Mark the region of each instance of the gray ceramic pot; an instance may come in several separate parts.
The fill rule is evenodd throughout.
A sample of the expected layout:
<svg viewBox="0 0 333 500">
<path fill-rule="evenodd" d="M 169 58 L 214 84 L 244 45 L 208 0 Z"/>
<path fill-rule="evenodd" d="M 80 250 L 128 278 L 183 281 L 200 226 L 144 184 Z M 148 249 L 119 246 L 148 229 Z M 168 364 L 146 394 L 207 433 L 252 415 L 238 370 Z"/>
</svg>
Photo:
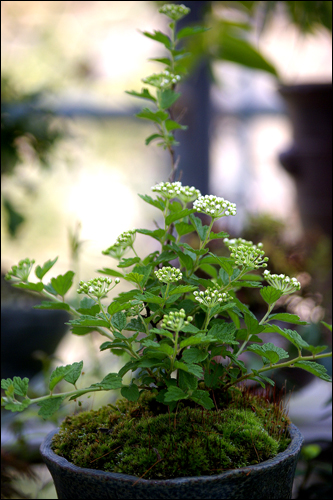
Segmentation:
<svg viewBox="0 0 333 500">
<path fill-rule="evenodd" d="M 81 468 L 72 464 L 65 459 L 55 454 L 51 449 L 51 440 L 57 429 L 48 434 L 40 448 L 41 454 L 53 478 L 59 499 L 122 499 L 126 500 L 135 499 L 205 499 L 290 499 L 295 471 L 303 440 L 302 436 L 297 427 L 291 424 L 289 430 L 292 440 L 287 449 L 274 458 L 257 465 L 231 470 L 215 476 L 206 476 L 160 480 L 146 480 L 128 475 Z"/>
</svg>

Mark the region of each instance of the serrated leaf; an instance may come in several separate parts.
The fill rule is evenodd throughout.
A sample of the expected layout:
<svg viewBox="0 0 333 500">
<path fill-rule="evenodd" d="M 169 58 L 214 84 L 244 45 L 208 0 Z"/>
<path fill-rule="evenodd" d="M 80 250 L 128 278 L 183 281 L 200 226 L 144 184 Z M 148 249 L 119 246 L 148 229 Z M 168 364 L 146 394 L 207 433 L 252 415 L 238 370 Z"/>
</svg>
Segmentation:
<svg viewBox="0 0 333 500">
<path fill-rule="evenodd" d="M 169 108 L 177 101 L 181 94 L 175 92 L 171 89 L 164 89 L 166 90 L 159 91 L 159 100 L 158 98 L 159 104 L 161 109 L 165 110 Z"/>
<path fill-rule="evenodd" d="M 94 328 L 84 327 L 77 327 L 73 326 L 71 329 L 71 332 L 76 335 L 81 336 L 88 334 L 96 330 Z"/>
<path fill-rule="evenodd" d="M 260 291 L 260 293 L 265 302 L 270 305 L 275 303 L 283 294 L 283 292 L 279 290 L 278 290 L 272 286 L 266 286 L 268 287 L 263 287 Z"/>
<path fill-rule="evenodd" d="M 72 364 L 64 366 L 57 367 L 51 374 L 49 384 L 49 388 L 52 392 L 54 388 L 61 380 L 65 379 L 68 382 L 74 385 L 79 376 L 80 376 L 83 364 L 83 361 L 79 362 L 76 362 Z"/>
<path fill-rule="evenodd" d="M 283 313 L 275 313 L 277 314 L 273 314 L 268 317 L 268 321 L 274 320 L 283 321 L 293 324 L 305 325 L 309 324 L 305 321 L 301 321 L 299 317 L 295 314 Z"/>
<path fill-rule="evenodd" d="M 15 401 L 8 403 L 5 405 L 5 409 L 13 412 L 22 411 L 23 411 L 29 406 L 31 402 L 30 399 L 25 399 L 21 402 Z"/>
<path fill-rule="evenodd" d="M 117 267 L 121 268 L 125 268 L 131 266 L 140 262 L 140 258 L 138 257 L 132 257 L 134 258 L 129 258 L 123 259 L 121 260 Z"/>
<path fill-rule="evenodd" d="M 177 232 L 179 236 L 182 236 L 190 233 L 194 231 L 194 227 L 190 224 L 188 224 L 185 222 L 180 222 L 176 224 L 175 223 L 175 227 Z"/>
<path fill-rule="evenodd" d="M 160 111 L 154 112 L 148 108 L 144 108 L 143 110 L 135 115 L 137 117 L 149 120 L 160 124 L 169 117 L 168 113 L 164 111 Z"/>
<path fill-rule="evenodd" d="M 246 351 L 254 352 L 255 353 L 262 357 L 265 364 L 268 362 L 275 364 L 281 359 L 289 358 L 289 354 L 282 348 L 278 347 L 271 343 L 267 343 L 262 345 L 253 345 L 246 347 Z"/>
<path fill-rule="evenodd" d="M 139 93 L 135 91 L 125 91 L 125 93 L 139 98 L 151 100 L 151 101 L 156 102 L 156 98 L 152 96 L 147 88 L 143 88 L 141 91 L 141 93 Z"/>
<path fill-rule="evenodd" d="M 100 307 L 93 299 L 86 297 L 85 297 L 80 301 L 79 308 L 76 310 L 79 312 L 83 315 L 93 316 L 97 315 L 100 311 Z"/>
<path fill-rule="evenodd" d="M 251 314 L 245 313 L 244 316 L 244 320 L 246 324 L 248 331 L 249 335 L 257 334 L 263 332 L 265 328 L 265 326 L 259 324 L 258 320 Z"/>
<path fill-rule="evenodd" d="M 174 386 L 170 386 L 164 395 L 164 399 L 165 403 L 182 400 L 183 399 L 187 399 L 187 395 L 183 390 L 178 387 Z"/>
<path fill-rule="evenodd" d="M 79 327 L 105 327 L 109 328 L 109 323 L 103 318 L 98 316 L 82 315 L 79 319 L 69 320 L 68 324 L 72 326 Z"/>
<path fill-rule="evenodd" d="M 35 283 L 29 282 L 25 283 L 13 283 L 12 286 L 16 288 L 24 289 L 25 290 L 29 290 L 37 292 L 41 292 L 43 290 L 44 286 L 42 282 Z"/>
<path fill-rule="evenodd" d="M 138 196 L 144 201 L 149 204 L 162 211 L 164 210 L 165 206 L 164 201 L 163 203 L 161 199 L 156 200 L 152 198 L 148 195 L 143 195 L 139 194 Z"/>
<path fill-rule="evenodd" d="M 193 209 L 185 209 L 178 212 L 170 214 L 165 220 L 166 224 L 166 225 L 170 225 L 171 223 L 176 221 L 182 219 L 196 211 Z"/>
<path fill-rule="evenodd" d="M 161 43 L 168 49 L 171 49 L 172 47 L 171 41 L 169 37 L 163 33 L 159 31 L 154 30 L 154 33 L 144 32 L 142 32 L 144 36 Z"/>
<path fill-rule="evenodd" d="M 131 386 L 126 386 L 121 388 L 121 395 L 129 401 L 137 401 L 140 395 L 138 387 L 134 384 L 129 385 Z"/>
<path fill-rule="evenodd" d="M 118 271 L 113 270 L 113 269 L 108 268 L 104 268 L 102 269 L 98 269 L 97 272 L 103 274 L 115 277 L 123 278 L 123 274 Z"/>
<path fill-rule="evenodd" d="M 144 229 L 138 229 L 137 232 L 141 234 L 144 234 L 150 236 L 159 241 L 160 241 L 161 238 L 165 236 L 166 231 L 163 229 L 158 229 L 153 231 Z"/>
<path fill-rule="evenodd" d="M 167 131 L 175 130 L 177 129 L 186 130 L 188 127 L 184 125 L 182 125 L 173 120 L 166 120 L 165 122 L 165 126 Z"/>
<path fill-rule="evenodd" d="M 57 293 L 58 294 L 63 297 L 71 287 L 73 283 L 73 278 L 75 273 L 73 271 L 69 271 L 63 275 L 59 275 L 55 278 L 51 278 L 51 283 L 53 288 Z"/>
<path fill-rule="evenodd" d="M 100 383 L 98 383 L 103 389 L 108 390 L 113 390 L 118 389 L 122 387 L 122 379 L 118 374 L 114 373 L 108 373 L 110 374 L 106 375 Z"/>
<path fill-rule="evenodd" d="M 326 350 L 327 348 L 327 346 L 325 345 L 317 346 L 307 345 L 306 348 L 309 351 L 313 354 L 315 355 L 320 353 Z"/>
<path fill-rule="evenodd" d="M 53 415 L 60 407 L 62 403 L 65 398 L 65 396 L 55 396 L 37 403 L 37 405 L 41 407 L 41 408 L 38 413 L 38 415 L 42 416 L 43 419 L 46 419 Z"/>
<path fill-rule="evenodd" d="M 161 304 L 165 301 L 164 300 L 163 298 L 153 294 L 149 292 L 145 292 L 144 294 L 138 294 L 136 297 L 139 299 L 137 300 L 141 300 L 145 302 L 156 304 Z"/>
<path fill-rule="evenodd" d="M 205 384 L 208 387 L 217 387 L 219 383 L 219 379 L 222 375 L 224 371 L 223 365 L 218 363 L 214 362 L 210 364 L 210 371 L 206 370 L 205 370 L 204 374 L 204 378 Z"/>
<path fill-rule="evenodd" d="M 140 285 L 144 278 L 144 275 L 134 272 L 130 272 L 132 273 L 125 274 L 127 275 L 123 278 L 127 281 L 129 281 Z"/>
<path fill-rule="evenodd" d="M 322 365 L 318 363 L 304 360 L 305 361 L 299 361 L 294 363 L 295 368 L 296 367 L 301 368 L 313 374 L 323 380 L 330 382 L 332 381 L 328 374 L 326 368 Z"/>
<path fill-rule="evenodd" d="M 193 390 L 197 389 L 198 383 L 198 378 L 193 375 L 193 374 L 180 370 L 178 375 L 179 383 L 179 387 L 183 390 L 185 391 L 189 389 L 193 391 Z"/>
<path fill-rule="evenodd" d="M 114 314 L 111 319 L 111 323 L 113 326 L 115 328 L 119 331 L 121 332 L 126 326 L 127 322 L 126 315 L 122 312 L 118 312 Z"/>
<path fill-rule="evenodd" d="M 203 368 L 200 366 L 196 364 L 190 364 L 184 363 L 180 361 L 174 361 L 174 366 L 176 369 L 183 370 L 187 372 L 191 373 L 200 379 L 201 378 L 203 377 Z"/>
<path fill-rule="evenodd" d="M 288 329 L 283 329 L 281 328 L 277 325 L 270 325 L 266 324 L 265 326 L 264 333 L 269 333 L 273 332 L 279 334 L 291 342 L 294 346 L 298 348 L 298 349 L 307 348 L 309 347 L 309 344 L 299 335 L 297 331 L 292 330 Z"/>
<path fill-rule="evenodd" d="M 210 252 L 209 251 L 209 256 L 213 256 L 213 262 L 219 265 L 228 275 L 228 276 L 232 276 L 232 275 L 234 271 L 234 265 L 232 259 L 225 257 L 218 257 Z M 206 257 L 204 261 L 205 263 L 207 258 Z"/>
<path fill-rule="evenodd" d="M 190 399 L 191 399 L 202 406 L 206 409 L 208 410 L 213 408 L 214 404 L 207 391 L 203 390 L 195 390 L 190 397 Z"/>
<path fill-rule="evenodd" d="M 209 226 L 203 226 L 200 218 L 195 216 L 192 213 L 190 216 L 190 219 L 194 226 L 199 236 L 201 241 L 204 241 L 207 235 L 208 229 L 209 231 Z"/>
<path fill-rule="evenodd" d="M 22 379 L 20 377 L 14 376 L 13 378 L 14 392 L 18 395 L 25 397 L 27 395 L 29 379 L 26 377 Z"/>
<path fill-rule="evenodd" d="M 190 347 L 192 348 L 186 349 L 183 353 L 182 360 L 189 364 L 198 363 L 202 362 L 204 360 L 208 357 L 209 353 L 201 350 L 194 347 Z"/>
<path fill-rule="evenodd" d="M 182 28 L 177 34 L 177 38 L 178 40 L 188 36 L 191 36 L 197 34 L 202 33 L 209 30 L 211 28 L 207 28 L 202 26 L 189 26 Z"/>
<path fill-rule="evenodd" d="M 229 234 L 223 231 L 218 233 L 213 233 L 215 232 L 211 231 L 210 236 L 210 240 L 217 239 L 225 238 L 229 236 Z"/>
<path fill-rule="evenodd" d="M 138 318 L 133 318 L 128 322 L 126 326 L 126 330 L 131 331 L 141 332 L 144 333 L 146 332 L 146 328 L 140 316 L 136 317 Z"/>
<path fill-rule="evenodd" d="M 235 340 L 235 336 L 236 328 L 233 323 L 227 323 L 225 322 L 223 323 L 214 324 L 210 330 L 208 331 L 208 335 L 214 338 L 219 342 L 231 345 L 237 345 L 239 342 Z"/>
<path fill-rule="evenodd" d="M 332 332 L 332 325 L 329 324 L 323 321 L 320 322 Z"/>
<path fill-rule="evenodd" d="M 49 260 L 48 261 L 44 263 L 42 267 L 38 265 L 35 269 L 35 274 L 37 278 L 42 279 L 46 273 L 50 270 L 57 261 L 58 259 L 58 257 L 56 257 L 53 261 Z"/>
<path fill-rule="evenodd" d="M 169 292 L 169 295 L 180 294 L 182 294 L 196 290 L 197 288 L 196 286 L 188 285 L 181 285 L 177 286 Z"/>
</svg>

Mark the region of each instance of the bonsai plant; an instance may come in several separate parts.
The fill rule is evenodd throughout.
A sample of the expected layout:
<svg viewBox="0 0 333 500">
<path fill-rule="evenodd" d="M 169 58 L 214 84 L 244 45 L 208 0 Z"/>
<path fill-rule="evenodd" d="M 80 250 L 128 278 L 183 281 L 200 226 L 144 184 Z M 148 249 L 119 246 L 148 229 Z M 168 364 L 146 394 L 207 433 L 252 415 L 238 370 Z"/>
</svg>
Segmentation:
<svg viewBox="0 0 333 500">
<path fill-rule="evenodd" d="M 136 116 L 154 122 L 157 131 L 146 139 L 146 145 L 156 140 L 169 153 L 171 161 L 171 178 L 152 187 L 153 196 L 139 195 L 143 201 L 157 208 L 160 218 L 155 229 L 139 229 L 124 231 L 113 245 L 101 252 L 117 261 L 117 269 L 105 268 L 98 271 L 103 276 L 80 282 L 77 293 L 83 297 L 77 309 L 65 298 L 73 283 L 74 271 L 53 277 L 47 285 L 42 280 L 55 264 L 57 258 L 35 267 L 36 282 L 29 279 L 35 260 L 23 259 L 8 272 L 7 279 L 16 287 L 35 292 L 46 299 L 38 309 L 64 309 L 74 316 L 68 323 L 74 335 L 85 335 L 97 330 L 105 339 L 99 350 L 124 356 L 124 364 L 118 373 L 110 372 L 99 382 L 83 387 L 78 383 L 83 367 L 82 361 L 55 368 L 50 377 L 48 395 L 29 399 L 29 378 L 15 377 L 1 381 L 5 394 L 1 404 L 9 411 L 23 411 L 34 403 L 40 407 L 38 414 L 45 419 L 54 414 L 66 399 L 78 401 L 83 395 L 103 391 L 120 391 L 122 399 L 96 410 L 67 417 L 58 433 L 50 433 L 41 448 L 42 454 L 54 478 L 59 498 L 257 498 L 290 498 L 293 476 L 302 441 L 299 431 L 289 421 L 278 400 L 270 404 L 266 387 L 275 386 L 269 372 L 281 367 L 302 368 L 325 380 L 330 380 L 324 367 L 316 361 L 331 355 L 324 346 L 311 346 L 295 331 L 276 325 L 274 321 L 304 324 L 296 315 L 272 312 L 279 297 L 297 292 L 301 287 L 296 278 L 270 273 L 262 244 L 242 239 L 229 239 L 227 232 L 213 232 L 214 223 L 223 217 L 236 217 L 237 209 L 233 202 L 211 195 L 202 196 L 196 187 L 184 186 L 176 178 L 179 161 L 176 157 L 173 130 L 185 129 L 173 115 L 172 106 L 180 96 L 175 89 L 183 74 L 182 60 L 189 55 L 176 47 L 181 38 L 205 31 L 202 27 L 186 27 L 177 32 L 176 23 L 190 11 L 183 5 L 165 4 L 158 10 L 169 17 L 170 37 L 159 31 L 143 34 L 162 44 L 169 52 L 168 56 L 156 59 L 167 68 L 142 80 L 148 86 L 129 94 L 149 101 L 154 108 L 145 108 Z M 236 296 L 242 286 L 258 291 L 268 308 L 260 320 Z M 298 355 L 292 360 L 284 349 L 263 340 L 267 332 L 276 332 L 296 346 Z M 145 256 L 138 255 L 134 245 L 137 232 L 158 241 L 159 249 Z M 221 238 L 230 252 L 230 257 L 220 257 L 209 251 L 209 242 Z M 263 364 L 255 369 L 248 369 L 241 357 L 248 352 L 255 353 Z M 123 279 L 132 287 L 108 300 L 108 295 Z M 263 395 L 255 395 L 244 385 L 248 380 L 263 387 Z M 58 384 L 63 381 L 73 386 L 62 393 Z M 184 239 L 193 232 L 195 243 L 191 246 Z M 209 217 L 208 225 L 203 224 L 200 214 Z"/>
</svg>

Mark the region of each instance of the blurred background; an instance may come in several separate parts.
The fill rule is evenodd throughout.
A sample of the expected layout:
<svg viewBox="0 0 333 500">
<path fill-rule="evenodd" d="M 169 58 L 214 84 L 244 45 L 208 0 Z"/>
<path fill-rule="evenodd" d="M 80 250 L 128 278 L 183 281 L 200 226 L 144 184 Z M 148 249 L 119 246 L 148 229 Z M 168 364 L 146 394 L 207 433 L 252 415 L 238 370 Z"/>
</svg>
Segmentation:
<svg viewBox="0 0 333 500">
<path fill-rule="evenodd" d="M 97 378 L 110 371 L 105 355 L 97 357 L 99 338 L 71 336 L 62 325 L 67 318 L 61 311 L 30 310 L 37 298 L 15 292 L 3 281 L 3 275 L 23 257 L 34 258 L 39 265 L 59 255 L 59 260 L 49 273 L 51 278 L 72 269 L 79 279 L 92 279 L 96 270 L 114 265 L 101 251 L 112 245 L 119 234 L 128 229 L 153 227 L 154 209 L 143 202 L 136 194 L 150 194 L 151 186 L 169 177 L 169 158 L 164 151 L 144 143 L 152 127 L 134 116 L 141 104 L 124 90 L 141 90 L 141 79 L 161 69 L 159 64 L 148 59 L 163 55 L 163 46 L 143 36 L 141 31 L 167 30 L 167 18 L 157 12 L 163 1 L 2 1 L 1 145 L 2 327 L 2 377 L 32 376 L 38 393 L 51 366 L 83 359 Z M 264 244 L 272 271 L 295 276 L 302 282 L 302 291 L 279 305 L 312 324 L 299 332 L 311 343 L 331 344 L 330 336 L 320 321 L 331 323 L 332 152 L 331 148 L 332 2 L 290 2 L 268 1 L 249 2 L 199 1 L 183 3 L 193 9 L 183 23 L 203 24 L 211 30 L 188 41 L 188 49 L 193 53 L 176 110 L 189 130 L 178 134 L 182 182 L 199 188 L 203 194 L 212 193 L 237 203 L 237 217 L 216 228 Z M 287 378 L 292 395 L 288 412 L 311 446 L 301 461 L 293 498 L 325 498 L 330 480 L 330 466 L 325 458 L 331 448 L 331 411 L 326 404 L 331 394 L 329 385 L 290 370 L 275 382 L 281 387 Z M 16 457 L 38 460 L 37 448 L 41 438 L 58 422 L 30 424 L 23 418 L 4 417 L 4 453 L 10 452 L 9 467 L 19 466 Z M 41 480 L 25 480 L 17 487 L 32 498 L 57 498 L 45 470 L 38 469 Z M 146 253 L 149 240 L 143 235 L 137 235 L 137 253 Z M 259 297 L 241 297 L 261 315 Z M 27 465 L 27 475 L 37 473 Z M 22 493 L 13 493 L 12 498 L 23 498 Z M 48 325 L 55 325 L 52 339 Z M 97 397 L 90 405 L 100 403 Z"/>
</svg>

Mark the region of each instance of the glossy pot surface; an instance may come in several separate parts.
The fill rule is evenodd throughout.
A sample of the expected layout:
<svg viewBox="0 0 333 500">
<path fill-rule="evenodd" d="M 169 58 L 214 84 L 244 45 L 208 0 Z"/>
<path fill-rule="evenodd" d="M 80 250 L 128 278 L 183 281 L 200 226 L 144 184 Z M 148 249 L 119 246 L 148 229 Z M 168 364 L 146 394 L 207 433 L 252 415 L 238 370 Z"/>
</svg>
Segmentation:
<svg viewBox="0 0 333 500">
<path fill-rule="evenodd" d="M 51 448 L 52 437 L 59 429 L 53 431 L 47 435 L 40 449 L 42 457 L 48 468 L 53 478 L 59 499 L 122 499 L 126 500 L 135 499 L 222 499 L 290 499 L 295 471 L 303 440 L 302 436 L 298 428 L 291 423 L 289 430 L 292 440 L 287 449 L 274 458 L 257 465 L 227 471 L 215 476 L 204 476 L 172 479 L 166 480 L 147 480 L 128 475 L 81 468 L 70 463 L 66 459 L 55 454 Z"/>
</svg>

